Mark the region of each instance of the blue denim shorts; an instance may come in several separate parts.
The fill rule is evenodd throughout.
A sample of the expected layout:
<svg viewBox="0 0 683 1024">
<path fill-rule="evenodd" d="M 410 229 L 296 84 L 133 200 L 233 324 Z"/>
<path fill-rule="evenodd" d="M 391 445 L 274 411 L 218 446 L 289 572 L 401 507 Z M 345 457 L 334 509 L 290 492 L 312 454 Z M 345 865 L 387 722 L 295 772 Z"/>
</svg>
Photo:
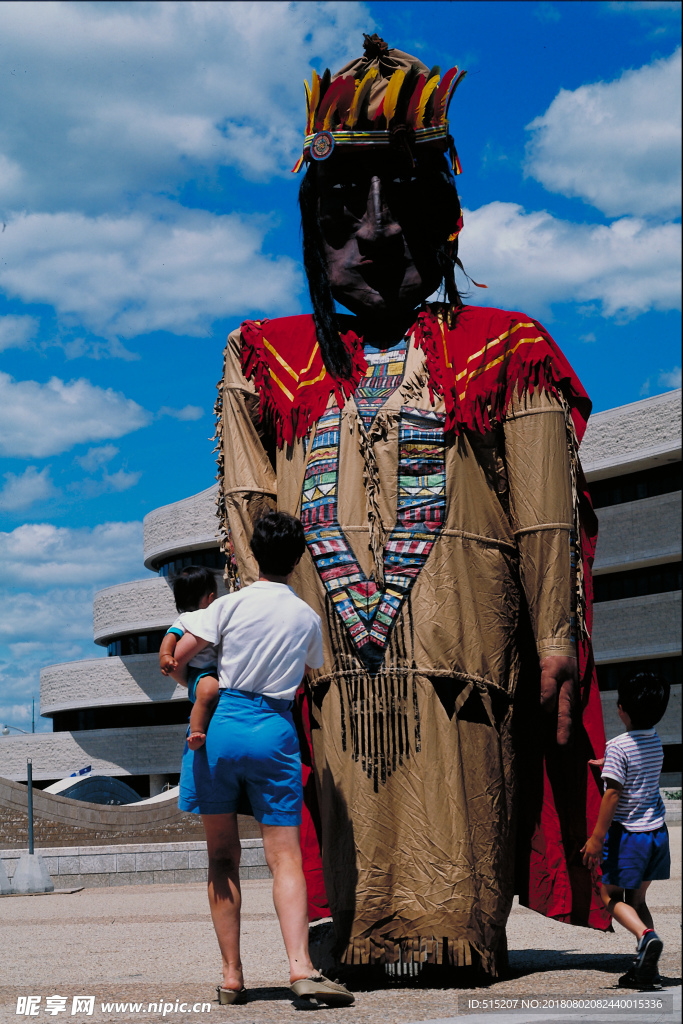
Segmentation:
<svg viewBox="0 0 683 1024">
<path fill-rule="evenodd" d="M 651 831 L 631 832 L 627 830 L 618 822 L 614 822 L 607 833 L 603 850 L 602 873 L 602 882 L 606 885 L 614 885 L 626 889 L 638 889 L 643 881 L 663 880 L 670 878 L 670 855 L 668 829 L 665 825 Z"/>
<path fill-rule="evenodd" d="M 180 780 L 179 808 L 184 811 L 201 814 L 250 813 L 262 824 L 295 826 L 300 824 L 303 795 L 299 741 L 291 712 L 292 702 L 244 691 L 221 689 L 219 699 L 208 728 L 205 745 L 193 752 L 185 745 Z"/>
</svg>

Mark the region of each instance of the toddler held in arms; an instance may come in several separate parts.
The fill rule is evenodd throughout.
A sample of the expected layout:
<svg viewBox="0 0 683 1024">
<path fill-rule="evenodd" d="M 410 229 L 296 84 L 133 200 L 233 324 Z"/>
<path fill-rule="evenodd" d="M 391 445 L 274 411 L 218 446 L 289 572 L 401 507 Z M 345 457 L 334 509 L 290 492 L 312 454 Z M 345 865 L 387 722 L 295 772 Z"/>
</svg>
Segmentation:
<svg viewBox="0 0 683 1024">
<path fill-rule="evenodd" d="M 187 740 L 188 746 L 194 751 L 205 743 L 208 724 L 217 702 L 219 693 L 217 673 L 217 647 L 209 646 L 196 654 L 189 663 L 186 670 L 178 668 L 178 663 L 174 655 L 178 640 L 187 632 L 191 632 L 193 614 L 207 608 L 216 598 L 214 573 L 208 568 L 190 565 L 173 578 L 172 583 L 176 607 L 180 615 L 169 628 L 162 642 L 159 655 L 161 673 L 188 687 L 188 697 L 193 704 L 190 720 L 190 730 Z"/>
</svg>

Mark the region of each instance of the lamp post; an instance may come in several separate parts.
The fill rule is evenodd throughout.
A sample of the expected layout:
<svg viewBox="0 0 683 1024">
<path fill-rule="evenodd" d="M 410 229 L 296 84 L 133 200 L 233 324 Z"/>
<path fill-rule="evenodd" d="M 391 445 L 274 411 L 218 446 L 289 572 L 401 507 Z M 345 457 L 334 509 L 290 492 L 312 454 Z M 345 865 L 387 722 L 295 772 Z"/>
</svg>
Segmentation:
<svg viewBox="0 0 683 1024">
<path fill-rule="evenodd" d="M 10 730 L 12 729 L 24 734 L 30 735 L 31 733 L 27 730 L 11 725 L 5 724 L 3 725 L 2 734 L 4 736 L 9 735 Z"/>
</svg>

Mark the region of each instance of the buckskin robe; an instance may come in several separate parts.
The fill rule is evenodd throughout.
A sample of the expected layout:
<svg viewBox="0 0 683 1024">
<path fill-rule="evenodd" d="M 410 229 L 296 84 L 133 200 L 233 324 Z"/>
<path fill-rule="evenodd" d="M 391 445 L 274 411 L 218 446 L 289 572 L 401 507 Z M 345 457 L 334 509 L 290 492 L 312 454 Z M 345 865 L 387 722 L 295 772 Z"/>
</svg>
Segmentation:
<svg viewBox="0 0 683 1024">
<path fill-rule="evenodd" d="M 494 976 L 505 959 L 505 926 L 515 890 L 526 905 L 560 920 L 606 928 L 609 921 L 578 853 L 597 816 L 601 790 L 586 761 L 604 751 L 601 710 L 590 646 L 590 574 L 596 530 L 576 453 L 591 405 L 568 363 L 543 327 L 523 314 L 468 306 L 453 311 L 437 304 L 423 309 L 407 339 L 404 361 L 384 368 L 374 386 L 352 316 L 341 319 L 353 369 L 350 381 L 338 382 L 325 370 L 311 316 L 246 322 L 228 340 L 218 403 L 220 505 L 230 586 L 248 585 L 259 573 L 248 546 L 253 521 L 268 506 L 300 516 L 308 548 L 292 580 L 293 588 L 322 616 L 325 663 L 306 683 L 302 728 L 306 805 L 301 840 L 313 917 L 331 910 L 341 958 L 347 963 L 411 961 L 465 965 L 478 960 Z M 558 749 L 553 718 L 540 713 L 538 659 L 553 654 L 579 656 L 582 689 L 574 744 Z"/>
</svg>

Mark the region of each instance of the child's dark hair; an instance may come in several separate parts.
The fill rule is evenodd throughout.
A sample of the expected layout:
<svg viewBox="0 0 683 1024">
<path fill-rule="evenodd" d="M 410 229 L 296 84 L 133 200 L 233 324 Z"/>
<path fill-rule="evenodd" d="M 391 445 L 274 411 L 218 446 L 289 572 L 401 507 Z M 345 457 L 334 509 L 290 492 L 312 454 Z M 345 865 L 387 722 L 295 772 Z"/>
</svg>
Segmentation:
<svg viewBox="0 0 683 1024">
<path fill-rule="evenodd" d="M 662 718 L 668 705 L 670 690 L 670 684 L 658 674 L 649 672 L 640 672 L 620 683 L 618 687 L 618 705 L 629 715 L 633 729 L 648 729 L 654 727 Z"/>
<path fill-rule="evenodd" d="M 299 519 L 284 512 L 268 512 L 255 523 L 251 544 L 251 548 L 262 573 L 269 576 L 287 576 L 293 569 L 305 550 L 306 544 L 303 526 Z"/>
<path fill-rule="evenodd" d="M 206 595 L 216 591 L 216 581 L 213 573 L 210 568 L 199 566 L 187 566 L 171 580 L 176 606 L 179 613 L 196 610 L 202 598 Z"/>
</svg>

